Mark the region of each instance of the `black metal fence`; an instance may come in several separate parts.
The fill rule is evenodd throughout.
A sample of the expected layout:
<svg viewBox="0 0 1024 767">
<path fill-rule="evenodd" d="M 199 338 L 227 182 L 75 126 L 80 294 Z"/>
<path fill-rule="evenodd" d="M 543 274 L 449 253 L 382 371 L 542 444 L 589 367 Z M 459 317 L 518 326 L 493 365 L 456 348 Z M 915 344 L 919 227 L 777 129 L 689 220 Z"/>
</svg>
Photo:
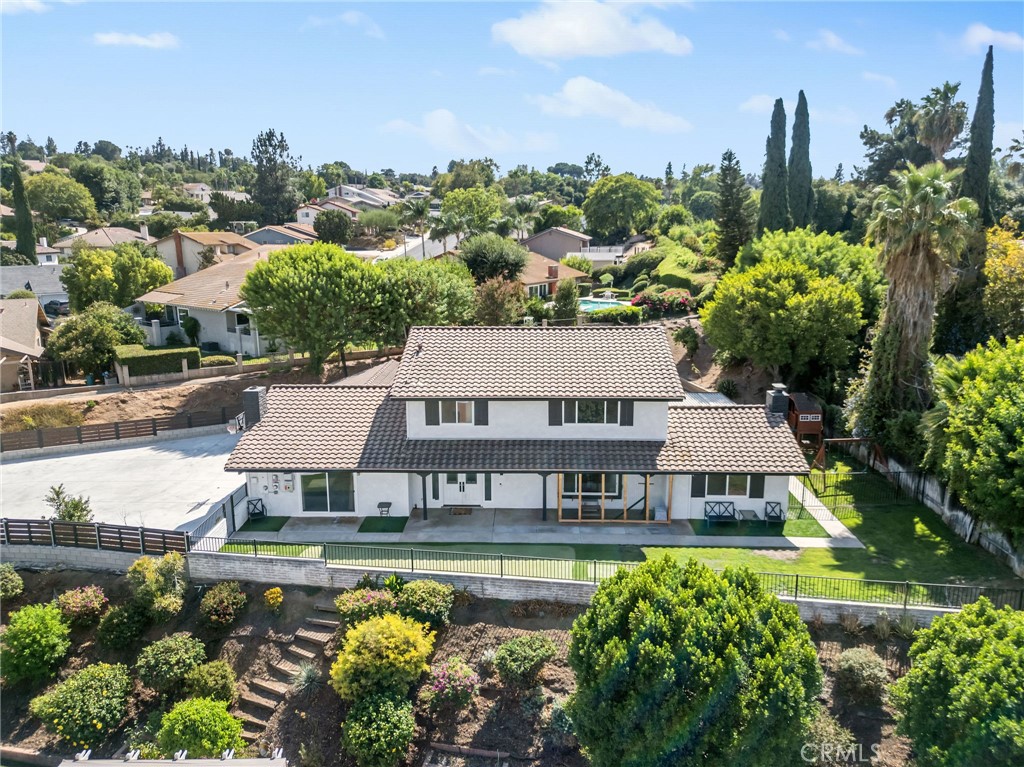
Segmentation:
<svg viewBox="0 0 1024 767">
<path fill-rule="evenodd" d="M 633 569 L 641 563 L 592 560 L 575 560 L 388 546 L 370 546 L 324 543 L 285 543 L 247 539 L 208 538 L 194 540 L 192 550 L 240 554 L 258 557 L 279 557 L 321 561 L 326 565 L 370 568 L 397 572 L 478 575 L 572 581 L 597 582 L 612 575 L 619 569 Z M 782 597 L 819 599 L 884 605 L 902 608 L 919 607 L 960 608 L 985 596 L 998 607 L 1009 606 L 1015 609 L 1024 609 L 1024 589 L 967 585 L 870 580 L 774 573 L 756 573 L 766 591 Z"/>
<path fill-rule="evenodd" d="M 90 443 L 146 436 L 154 436 L 163 431 L 195 428 L 214 425 L 225 424 L 236 416 L 233 412 L 229 415 L 228 409 L 223 407 L 218 410 L 191 412 L 138 420 L 41 429 L 6 433 L 0 436 L 0 451 L 6 451 Z"/>
<path fill-rule="evenodd" d="M 840 520 L 856 512 L 882 508 L 890 508 L 911 505 L 916 502 L 913 494 L 907 492 L 902 488 L 906 483 L 901 475 L 895 474 L 889 479 L 874 471 L 863 472 L 813 472 L 802 479 L 804 486 L 810 491 Z"/>
<path fill-rule="evenodd" d="M 206 517 L 196 528 L 187 533 L 191 541 L 197 541 L 207 536 L 223 519 L 226 524 L 226 532 L 234 532 L 234 517 L 236 507 L 242 504 L 248 494 L 246 485 L 242 484 L 221 501 L 211 508 Z"/>
<path fill-rule="evenodd" d="M 188 552 L 188 541 L 185 533 L 174 531 L 96 523 L 81 523 L 50 520 L 17 520 L 0 518 L 0 544 L 15 546 L 24 545 L 83 548 L 88 549 L 159 555 L 174 551 L 184 553 Z"/>
</svg>

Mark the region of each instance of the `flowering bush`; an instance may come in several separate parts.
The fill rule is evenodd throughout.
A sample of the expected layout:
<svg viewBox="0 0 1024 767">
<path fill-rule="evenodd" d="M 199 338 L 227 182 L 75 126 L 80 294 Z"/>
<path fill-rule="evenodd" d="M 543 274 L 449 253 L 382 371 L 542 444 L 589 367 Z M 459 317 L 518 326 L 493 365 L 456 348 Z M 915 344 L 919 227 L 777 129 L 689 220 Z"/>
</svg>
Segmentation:
<svg viewBox="0 0 1024 767">
<path fill-rule="evenodd" d="M 169 552 L 159 559 L 147 556 L 140 557 L 129 568 L 127 577 L 137 600 L 151 606 L 159 597 L 169 594 L 182 596 L 187 586 L 184 557 L 178 552 Z"/>
<path fill-rule="evenodd" d="M 74 747 L 86 748 L 102 742 L 118 727 L 127 714 L 131 681 L 125 665 L 98 663 L 83 668 L 44 694 L 33 699 L 29 706 L 30 714 L 41 719 L 45 728 Z"/>
<path fill-rule="evenodd" d="M 688 312 L 692 305 L 692 299 L 689 291 L 677 288 L 673 288 L 658 292 L 651 290 L 644 290 L 633 298 L 631 302 L 632 306 L 645 308 L 648 316 L 656 317 L 666 314 Z"/>
<path fill-rule="evenodd" d="M 370 618 L 397 612 L 398 608 L 398 601 L 395 595 L 387 590 L 365 589 L 358 589 L 340 594 L 334 602 L 343 626 L 353 626 Z"/>
<path fill-rule="evenodd" d="M 180 632 L 156 641 L 144 649 L 139 655 L 136 667 L 137 674 L 144 685 L 162 693 L 171 692 L 183 682 L 187 674 L 206 660 L 206 652 L 202 641 L 185 632 Z"/>
<path fill-rule="evenodd" d="M 131 602 L 125 605 L 113 607 L 106 612 L 100 620 L 97 630 L 98 641 L 102 646 L 112 649 L 127 649 L 137 641 L 147 629 L 150 621 L 150 612 L 146 605 L 139 602 Z"/>
<path fill-rule="evenodd" d="M 454 602 L 454 587 L 431 580 L 419 580 L 407 584 L 398 596 L 398 610 L 401 614 L 437 628 L 449 622 L 449 615 Z"/>
<path fill-rule="evenodd" d="M 415 722 L 410 701 L 383 695 L 372 695 L 357 702 L 349 712 L 343 726 L 343 741 L 346 751 L 354 757 L 359 767 L 395 767 L 400 761 L 404 761 L 415 730 Z"/>
<path fill-rule="evenodd" d="M 284 597 L 282 589 L 278 587 L 274 587 L 264 591 L 264 600 L 268 609 L 275 613 L 279 612 L 280 608 L 283 603 Z"/>
<path fill-rule="evenodd" d="M 222 752 L 229 749 L 241 750 L 244 746 L 241 736 L 242 722 L 227 711 L 228 703 L 204 698 L 194 698 L 179 702 L 163 717 L 157 737 L 157 743 L 162 754 L 169 757 L 179 750 L 186 750 L 190 759 L 219 757 Z"/>
<path fill-rule="evenodd" d="M 70 647 L 69 628 L 55 604 L 32 604 L 24 607 L 10 614 L 9 624 L 0 637 L 0 664 L 5 682 L 13 684 L 23 680 L 38 681 L 50 677 L 60 664 Z"/>
<path fill-rule="evenodd" d="M 236 581 L 229 581 L 217 584 L 208 591 L 201 601 L 200 611 L 209 625 L 216 627 L 226 627 L 235 621 L 240 610 L 245 606 L 247 598 Z"/>
<path fill-rule="evenodd" d="M 58 597 L 57 604 L 64 618 L 73 625 L 87 625 L 97 622 L 107 606 L 108 601 L 100 587 L 91 585 L 66 591 Z"/>
<path fill-rule="evenodd" d="M 478 689 L 479 677 L 461 657 L 453 656 L 446 661 L 431 667 L 429 680 L 422 693 L 422 697 L 432 711 L 437 712 L 441 711 L 450 712 L 462 710 L 470 704 Z"/>
<path fill-rule="evenodd" d="M 410 687 L 428 668 L 426 661 L 432 651 L 435 634 L 427 631 L 427 626 L 392 613 L 363 621 L 347 631 L 343 647 L 331 669 L 331 684 L 341 697 L 347 700 L 359 700 L 376 692 L 404 696 Z"/>
<path fill-rule="evenodd" d="M 164 623 L 168 621 L 180 612 L 184 605 L 184 601 L 182 597 L 176 594 L 168 593 L 156 598 L 150 609 L 150 614 L 153 620 L 157 623 Z"/>
<path fill-rule="evenodd" d="M 22 578 L 18 575 L 13 566 L 9 563 L 0 564 L 0 600 L 6 601 L 21 595 L 23 592 L 24 586 Z"/>
</svg>

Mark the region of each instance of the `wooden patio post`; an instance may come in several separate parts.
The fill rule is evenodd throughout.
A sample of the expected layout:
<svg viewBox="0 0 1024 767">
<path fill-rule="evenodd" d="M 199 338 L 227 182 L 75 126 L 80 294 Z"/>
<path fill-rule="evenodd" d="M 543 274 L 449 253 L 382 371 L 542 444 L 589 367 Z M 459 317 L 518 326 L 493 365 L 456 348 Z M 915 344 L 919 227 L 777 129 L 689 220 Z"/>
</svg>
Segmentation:
<svg viewBox="0 0 1024 767">
<path fill-rule="evenodd" d="M 556 487 L 557 495 L 557 502 L 558 520 L 561 524 L 563 520 L 562 491 L 563 485 L 563 474 L 559 472 L 557 475 Z"/>
<path fill-rule="evenodd" d="M 674 474 L 669 474 L 668 479 L 668 489 L 667 512 L 667 522 L 671 524 L 672 518 L 672 504 L 673 500 Z"/>
<path fill-rule="evenodd" d="M 650 474 L 645 474 L 645 487 L 644 510 L 644 517 L 645 521 L 650 521 L 650 515 L 649 511 L 650 507 Z"/>
<path fill-rule="evenodd" d="M 577 474 L 577 496 L 578 494 L 577 503 L 577 520 L 578 524 L 582 524 L 583 521 L 582 516 L 582 474 Z"/>
<path fill-rule="evenodd" d="M 623 522 L 628 521 L 628 474 L 621 474 L 620 480 L 622 483 L 623 511 Z"/>
<path fill-rule="evenodd" d="M 602 524 L 605 520 L 605 475 L 603 472 L 601 475 L 601 518 Z"/>
</svg>

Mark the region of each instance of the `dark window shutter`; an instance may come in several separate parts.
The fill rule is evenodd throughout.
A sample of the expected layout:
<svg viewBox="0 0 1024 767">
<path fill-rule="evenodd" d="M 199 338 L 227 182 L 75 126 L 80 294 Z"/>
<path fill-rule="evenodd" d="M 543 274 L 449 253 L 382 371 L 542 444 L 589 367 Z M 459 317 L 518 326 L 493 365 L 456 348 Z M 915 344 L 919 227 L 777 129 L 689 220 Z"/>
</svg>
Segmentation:
<svg viewBox="0 0 1024 767">
<path fill-rule="evenodd" d="M 549 418 L 549 426 L 562 426 L 562 400 L 548 400 Z"/>
<path fill-rule="evenodd" d="M 706 497 L 706 474 L 695 474 L 692 476 L 691 493 L 691 498 L 702 498 Z"/>
<path fill-rule="evenodd" d="M 564 423 L 569 424 L 574 424 L 577 422 L 576 415 L 576 400 L 563 400 L 563 415 Z"/>
<path fill-rule="evenodd" d="M 474 425 L 488 425 L 488 400 L 475 400 L 474 405 Z"/>
<path fill-rule="evenodd" d="M 434 500 L 439 500 L 439 477 L 438 473 L 434 473 L 431 475 L 432 491 L 432 496 Z"/>
<path fill-rule="evenodd" d="M 764 498 L 764 492 L 765 476 L 761 474 L 750 475 L 749 488 L 749 498 Z"/>
<path fill-rule="evenodd" d="M 484 500 L 489 501 L 492 499 L 492 482 L 491 477 L 493 476 L 489 473 L 484 474 Z"/>
<path fill-rule="evenodd" d="M 634 426 L 634 402 L 631 400 L 621 400 L 619 403 L 619 425 L 624 426 Z"/>
<path fill-rule="evenodd" d="M 436 399 L 430 399 L 425 401 L 426 415 L 426 426 L 439 425 L 440 421 L 440 401 Z"/>
</svg>

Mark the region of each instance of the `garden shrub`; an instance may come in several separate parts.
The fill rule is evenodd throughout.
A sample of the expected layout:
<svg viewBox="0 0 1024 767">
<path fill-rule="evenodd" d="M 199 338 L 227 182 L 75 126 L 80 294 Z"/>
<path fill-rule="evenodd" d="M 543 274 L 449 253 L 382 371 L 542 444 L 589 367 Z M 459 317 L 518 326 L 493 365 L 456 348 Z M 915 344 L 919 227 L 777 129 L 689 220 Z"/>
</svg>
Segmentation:
<svg viewBox="0 0 1024 767">
<path fill-rule="evenodd" d="M 865 648 L 855 648 L 844 651 L 839 657 L 836 672 L 836 684 L 853 700 L 867 704 L 876 704 L 881 702 L 889 682 L 888 674 L 883 660 L 872 650 Z"/>
<path fill-rule="evenodd" d="M 402 576 L 396 573 L 392 573 L 383 581 L 383 588 L 393 594 L 397 597 L 405 587 L 407 582 Z"/>
<path fill-rule="evenodd" d="M 24 584 L 21 577 L 10 563 L 4 563 L 0 565 L 0 600 L 5 601 L 16 598 L 22 594 L 24 589 Z"/>
<path fill-rule="evenodd" d="M 292 689 L 299 697 L 305 700 L 310 700 L 318 694 L 323 686 L 323 675 L 318 665 L 302 660 L 292 678 Z"/>
<path fill-rule="evenodd" d="M 625 268 L 623 264 L 610 264 L 593 270 L 592 276 L 595 281 L 600 283 L 604 286 L 609 287 L 622 281 Z"/>
<path fill-rule="evenodd" d="M 649 289 L 645 290 L 633 297 L 631 306 L 643 308 L 649 317 L 659 317 L 664 315 L 688 312 L 691 307 L 691 296 L 688 291 L 674 288 L 660 291 Z"/>
<path fill-rule="evenodd" d="M 428 631 L 427 627 L 409 618 L 390 614 L 371 618 L 349 629 L 338 657 L 331 669 L 331 684 L 341 697 L 348 700 L 356 700 L 375 693 L 405 695 L 409 687 L 428 669 L 427 660 L 433 648 L 435 634 Z"/>
<path fill-rule="evenodd" d="M 395 767 L 400 761 L 404 762 L 415 731 L 415 719 L 413 715 L 411 702 L 398 697 L 377 694 L 361 699 L 352 707 L 343 725 L 343 743 L 346 750 L 356 761 L 358 767 Z"/>
<path fill-rule="evenodd" d="M 237 618 L 239 613 L 247 602 L 247 598 L 236 581 L 229 581 L 216 584 L 204 595 L 200 605 L 200 612 L 208 624 L 215 627 L 225 627 L 233 623 Z"/>
<path fill-rule="evenodd" d="M 716 381 L 715 390 L 719 393 L 731 399 L 735 400 L 739 395 L 739 387 L 735 380 L 723 378 Z"/>
<path fill-rule="evenodd" d="M 57 604 L 66 621 L 72 625 L 84 626 L 97 622 L 107 607 L 108 601 L 101 588 L 95 585 L 90 585 L 66 591 L 57 598 Z"/>
<path fill-rule="evenodd" d="M 44 499 L 44 503 L 52 508 L 53 514 L 50 519 L 71 522 L 91 522 L 93 517 L 89 498 L 83 495 L 75 496 L 66 492 L 63 483 L 50 487 L 47 495 Z"/>
<path fill-rule="evenodd" d="M 192 668 L 184 677 L 184 690 L 189 697 L 209 699 L 223 701 L 233 704 L 237 696 L 237 680 L 235 672 L 229 664 L 222 660 L 215 660 Z"/>
<path fill-rule="evenodd" d="M 623 284 L 631 284 L 642 273 L 650 273 L 657 268 L 666 255 L 663 251 L 656 247 L 646 251 L 637 253 L 627 258 L 622 268 L 621 280 Z M 617 277 L 616 283 L 620 282 Z"/>
<path fill-rule="evenodd" d="M 353 626 L 372 617 L 377 617 L 390 613 L 395 613 L 398 609 L 398 601 L 395 595 L 390 591 L 382 589 L 370 589 L 361 588 L 342 593 L 335 599 L 335 604 L 342 626 Z"/>
<path fill-rule="evenodd" d="M 188 673 L 206 661 L 206 652 L 202 641 L 185 632 L 179 632 L 161 639 L 151 644 L 140 652 L 136 665 L 136 672 L 144 685 L 161 693 L 167 693 L 176 690 L 183 682 Z"/>
<path fill-rule="evenodd" d="M 201 367 L 205 368 L 221 366 L 232 366 L 236 365 L 236 358 L 228 355 L 210 355 L 202 358 Z"/>
<path fill-rule="evenodd" d="M 136 599 L 148 605 L 153 605 L 158 598 L 168 594 L 182 596 L 187 588 L 187 579 L 185 575 L 185 559 L 179 552 L 170 552 L 158 559 L 147 556 L 140 557 L 129 568 L 127 577 Z"/>
<path fill-rule="evenodd" d="M 98 663 L 83 668 L 30 702 L 29 710 L 32 715 L 40 719 L 47 730 L 76 748 L 87 748 L 105 741 L 118 727 L 128 713 L 128 700 L 133 685 L 125 665 Z"/>
<path fill-rule="evenodd" d="M 528 636 L 518 637 L 506 642 L 499 647 L 494 658 L 494 664 L 500 679 L 505 686 L 516 689 L 528 689 L 536 683 L 536 678 L 544 664 L 556 656 L 557 648 L 552 640 L 539 634 L 533 634 Z"/>
<path fill-rule="evenodd" d="M 397 600 L 398 610 L 401 614 L 427 624 L 436 629 L 449 622 L 449 617 L 454 601 L 454 588 L 450 585 L 431 580 L 417 580 L 407 584 L 400 593 Z"/>
<path fill-rule="evenodd" d="M 97 630 L 97 639 L 100 644 L 109 649 L 122 650 L 130 648 L 135 642 L 139 640 L 150 624 L 150 614 L 148 609 L 145 605 L 138 602 L 131 602 L 121 606 L 113 607 L 106 612 L 100 620 Z"/>
<path fill-rule="evenodd" d="M 1024 613 L 1007 607 L 997 610 L 984 596 L 958 613 L 936 618 L 930 628 L 920 629 L 910 650 L 911 670 L 892 687 L 891 699 L 902 715 L 897 730 L 912 740 L 919 767 L 954 767 L 960 765 L 1024 765 L 1024 636 Z"/>
<path fill-rule="evenodd" d="M 53 603 L 28 605 L 10 614 L 7 628 L 0 636 L 0 668 L 7 683 L 14 684 L 24 680 L 34 682 L 45 680 L 54 674 L 70 647 L 69 633 L 70 629 L 57 606 Z"/>
<path fill-rule="evenodd" d="M 699 337 L 695 328 L 689 325 L 686 325 L 677 329 L 673 334 L 673 340 L 685 347 L 688 358 L 692 360 L 695 356 L 699 348 Z"/>
<path fill-rule="evenodd" d="M 157 743 L 164 756 L 170 757 L 179 750 L 187 750 L 189 759 L 219 757 L 222 752 L 229 749 L 240 750 L 245 746 L 241 738 L 242 722 L 227 711 L 228 702 L 203 698 L 191 698 L 178 703 L 163 717 L 157 737 Z"/>
<path fill-rule="evenodd" d="M 469 706 L 478 690 L 479 677 L 460 656 L 453 656 L 448 659 L 431 667 L 429 678 L 421 693 L 421 697 L 431 711 L 448 713 L 462 710 Z"/>
<path fill-rule="evenodd" d="M 156 598 L 150 609 L 151 616 L 154 622 L 159 623 L 164 623 L 180 613 L 184 605 L 184 601 L 182 597 L 175 594 L 165 594 Z"/>
<path fill-rule="evenodd" d="M 609 323 L 623 325 L 639 325 L 643 320 L 643 311 L 640 307 L 634 306 L 620 306 L 601 309 L 588 313 L 588 317 L 591 323 Z"/>
<path fill-rule="evenodd" d="M 818 706 L 812 719 L 803 743 L 800 748 L 799 757 L 792 760 L 794 764 L 806 763 L 815 767 L 845 767 L 850 764 L 849 749 L 855 747 L 857 742 L 852 732 L 845 728 L 822 706 Z"/>
<path fill-rule="evenodd" d="M 684 566 L 666 557 L 615 573 L 600 583 L 587 611 L 573 622 L 568 659 L 578 686 L 566 705 L 580 742 L 594 767 L 693 767 L 772 766 L 793 763 L 792 754 L 797 756 L 821 686 L 821 673 L 813 643 L 796 609 L 764 590 L 757 576 L 746 568 L 727 568 L 721 575 L 692 559 Z"/>
<path fill-rule="evenodd" d="M 553 747 L 557 749 L 568 749 L 576 746 L 575 729 L 571 719 L 568 714 L 565 707 L 566 700 L 560 698 L 555 700 L 552 704 L 544 725 L 545 740 L 548 747 Z"/>
<path fill-rule="evenodd" d="M 181 372 L 181 360 L 186 359 L 189 368 L 195 369 L 200 367 L 200 351 L 197 347 L 174 348 L 159 348 L 147 349 L 139 344 L 127 344 L 114 347 L 115 357 L 119 363 L 127 366 L 132 377 Z"/>
<path fill-rule="evenodd" d="M 268 609 L 275 614 L 279 612 L 284 600 L 283 590 L 279 587 L 272 587 L 264 592 L 264 601 Z"/>
</svg>

